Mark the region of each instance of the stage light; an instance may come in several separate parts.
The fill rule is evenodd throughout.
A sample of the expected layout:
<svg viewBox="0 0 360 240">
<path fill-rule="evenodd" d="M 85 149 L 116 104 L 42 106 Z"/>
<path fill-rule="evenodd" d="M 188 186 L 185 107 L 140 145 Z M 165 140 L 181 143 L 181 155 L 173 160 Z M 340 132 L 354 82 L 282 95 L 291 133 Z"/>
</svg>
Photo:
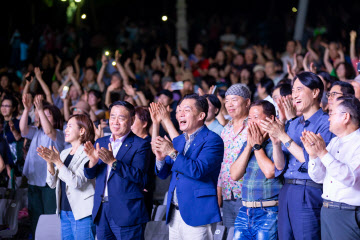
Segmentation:
<svg viewBox="0 0 360 240">
<path fill-rule="evenodd" d="M 86 17 L 86 14 L 82 14 L 81 17 L 82 19 L 86 19 L 87 15 Z"/>
<path fill-rule="evenodd" d="M 292 12 L 296 13 L 297 12 L 297 8 L 295 7 L 293 7 L 292 10 Z"/>
<path fill-rule="evenodd" d="M 112 65 L 115 66 L 116 66 L 116 61 L 112 61 Z"/>
<path fill-rule="evenodd" d="M 82 1 L 80 0 L 75 0 L 75 2 L 79 3 L 80 2 Z"/>
<path fill-rule="evenodd" d="M 62 2 L 66 2 L 68 0 L 61 0 Z"/>
<path fill-rule="evenodd" d="M 109 54 L 109 51 L 105 51 L 105 56 L 109 56 L 110 52 Z"/>
<path fill-rule="evenodd" d="M 164 22 L 168 20 L 168 18 L 165 14 L 163 17 L 162 15 L 162 21 L 164 21 Z"/>
</svg>

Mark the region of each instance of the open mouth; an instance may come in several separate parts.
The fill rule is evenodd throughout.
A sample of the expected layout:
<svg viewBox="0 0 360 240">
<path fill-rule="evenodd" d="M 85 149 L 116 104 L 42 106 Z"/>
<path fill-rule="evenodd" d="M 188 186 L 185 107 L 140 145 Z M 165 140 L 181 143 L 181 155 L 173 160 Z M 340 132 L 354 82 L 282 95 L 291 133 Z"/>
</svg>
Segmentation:
<svg viewBox="0 0 360 240">
<path fill-rule="evenodd" d="M 180 120 L 179 122 L 180 126 L 184 126 L 187 122 L 186 120 Z"/>
</svg>

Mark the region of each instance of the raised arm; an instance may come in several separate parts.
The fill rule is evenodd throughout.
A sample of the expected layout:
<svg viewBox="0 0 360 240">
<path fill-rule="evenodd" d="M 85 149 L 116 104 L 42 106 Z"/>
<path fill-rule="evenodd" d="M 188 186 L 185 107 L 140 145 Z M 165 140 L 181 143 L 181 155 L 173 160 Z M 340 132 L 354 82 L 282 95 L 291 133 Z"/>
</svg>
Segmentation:
<svg viewBox="0 0 360 240">
<path fill-rule="evenodd" d="M 60 73 L 60 69 L 62 61 L 60 57 L 58 56 L 56 56 L 57 62 L 55 69 L 55 74 L 57 78 L 57 80 L 61 81 L 62 79 L 62 77 Z"/>
<path fill-rule="evenodd" d="M 53 104 L 53 102 L 50 90 L 46 83 L 44 81 L 42 77 L 42 74 L 39 67 L 35 67 L 34 71 L 36 78 L 41 86 L 41 87 L 44 92 L 46 97 L 46 101 L 50 103 L 51 104 Z"/>
<path fill-rule="evenodd" d="M 126 72 L 126 71 L 122 65 L 120 61 L 121 53 L 120 55 L 118 49 L 115 53 L 116 66 L 119 72 L 124 84 L 123 83 L 124 87 L 126 85 L 130 85 L 128 75 Z"/>
<path fill-rule="evenodd" d="M 80 68 L 79 64 L 80 54 L 77 54 L 74 59 L 75 73 L 75 77 L 78 81 L 80 78 Z"/>
<path fill-rule="evenodd" d="M 73 68 L 74 67 L 71 66 L 67 67 L 68 73 L 68 75 L 72 83 L 75 87 L 78 92 L 78 93 L 81 97 L 82 93 L 82 89 L 78 81 L 75 77 L 74 75 Z"/>
<path fill-rule="evenodd" d="M 52 125 L 45 114 L 43 107 L 43 102 L 42 104 L 43 99 L 42 95 L 38 95 L 35 97 L 34 104 L 38 112 L 40 120 L 40 122 L 45 134 L 54 141 L 56 141 L 56 136 L 57 132 Z"/>
<path fill-rule="evenodd" d="M 32 103 L 32 98 L 31 94 L 28 93 L 23 95 L 22 100 L 24 108 L 24 110 L 20 120 L 19 125 L 22 136 L 26 136 L 27 135 L 29 131 L 28 122 L 28 116 L 31 108 L 33 104 Z"/>
<path fill-rule="evenodd" d="M 166 109 L 160 102 L 158 105 L 158 107 L 159 113 L 161 117 L 161 123 L 164 128 L 168 133 L 172 141 L 175 137 L 179 136 L 179 134 L 171 120 L 170 113 L 170 107 L 169 105 Z"/>
<path fill-rule="evenodd" d="M 22 95 L 24 96 L 25 95 L 29 93 L 30 86 L 34 79 L 34 77 L 31 77 L 30 81 L 26 80 Z M 28 72 L 25 77 L 25 78 L 29 76 L 31 74 Z"/>
<path fill-rule="evenodd" d="M 129 57 L 125 62 L 124 64 L 125 70 L 128 76 L 129 76 L 133 79 L 136 80 L 136 76 L 135 75 L 131 69 L 130 66 L 131 60 Z"/>
<path fill-rule="evenodd" d="M 99 71 L 97 78 L 97 83 L 101 92 L 103 92 L 105 89 L 105 84 L 103 80 L 103 78 L 108 61 L 105 55 L 104 56 L 103 54 L 101 59 L 102 65 Z"/>
<path fill-rule="evenodd" d="M 329 49 L 327 48 L 326 47 L 323 59 L 325 66 L 329 74 L 330 72 L 330 75 L 333 69 L 333 67 L 329 60 Z"/>
</svg>

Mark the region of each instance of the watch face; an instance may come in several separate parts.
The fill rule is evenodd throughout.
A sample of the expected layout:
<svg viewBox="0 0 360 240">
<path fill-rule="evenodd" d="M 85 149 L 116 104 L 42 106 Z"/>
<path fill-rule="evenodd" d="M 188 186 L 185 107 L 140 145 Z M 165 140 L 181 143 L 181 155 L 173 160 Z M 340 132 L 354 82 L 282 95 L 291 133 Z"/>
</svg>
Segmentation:
<svg viewBox="0 0 360 240">
<path fill-rule="evenodd" d="M 261 149 L 261 145 L 257 144 L 255 144 L 253 148 L 255 149 L 253 150 L 260 150 Z"/>
<path fill-rule="evenodd" d="M 290 145 L 289 142 L 287 142 L 283 145 L 287 148 L 289 148 Z"/>
</svg>

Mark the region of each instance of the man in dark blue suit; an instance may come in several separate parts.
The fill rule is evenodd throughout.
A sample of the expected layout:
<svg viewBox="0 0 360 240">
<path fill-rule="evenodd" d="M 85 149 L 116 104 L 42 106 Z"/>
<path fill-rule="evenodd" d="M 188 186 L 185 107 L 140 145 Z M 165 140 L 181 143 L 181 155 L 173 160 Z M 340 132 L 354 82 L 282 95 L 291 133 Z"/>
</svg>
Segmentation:
<svg viewBox="0 0 360 240">
<path fill-rule="evenodd" d="M 209 130 L 204 124 L 208 110 L 208 103 L 206 97 L 201 97 L 196 94 L 192 94 L 184 97 L 178 106 L 177 111 L 177 119 L 181 128 L 179 129 L 185 133 L 173 139 L 173 143 L 167 138 L 157 137 L 152 144 L 152 149 L 157 159 L 155 171 L 159 177 L 164 179 L 172 173 L 172 177 L 168 193 L 167 204 L 167 215 L 166 222 L 169 223 L 169 233 L 170 239 L 212 239 L 211 224 L 221 221 L 221 218 L 216 195 L 217 181 L 223 157 L 224 149 L 223 140 L 215 133 Z"/>
<path fill-rule="evenodd" d="M 97 236 L 98 240 L 107 239 L 143 239 L 145 223 L 149 220 L 142 192 L 146 183 L 146 172 L 147 172 L 150 154 L 150 143 L 131 132 L 131 126 L 134 122 L 135 112 L 133 105 L 124 101 L 116 101 L 109 107 L 110 115 L 109 124 L 112 135 L 98 139 L 95 143 L 96 148 L 89 142 L 86 143 L 84 149 L 90 160 L 84 167 L 85 176 L 90 179 L 96 178 L 94 205 L 92 215 L 96 228 Z"/>
</svg>

